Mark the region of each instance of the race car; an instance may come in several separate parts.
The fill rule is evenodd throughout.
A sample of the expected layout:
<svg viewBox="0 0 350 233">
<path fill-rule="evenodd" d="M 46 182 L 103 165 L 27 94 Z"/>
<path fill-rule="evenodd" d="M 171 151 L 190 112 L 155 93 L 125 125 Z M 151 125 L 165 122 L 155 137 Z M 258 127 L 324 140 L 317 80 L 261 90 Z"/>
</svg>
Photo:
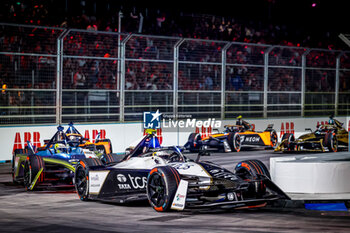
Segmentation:
<svg viewBox="0 0 350 233">
<path fill-rule="evenodd" d="M 113 153 L 112 149 L 112 145 L 110 139 L 104 139 L 100 138 L 100 132 L 98 133 L 96 138 L 93 143 L 89 141 L 89 139 L 83 137 L 81 133 L 75 128 L 73 122 L 70 122 L 66 134 L 70 141 L 79 141 L 79 147 L 85 148 L 90 146 L 93 145 L 95 146 L 97 151 L 102 154 L 111 154 Z"/>
<path fill-rule="evenodd" d="M 64 132 L 62 126 L 58 126 L 55 135 L 50 140 L 46 142 L 45 146 L 36 148 L 28 141 L 25 149 L 16 149 L 13 154 L 12 165 L 12 171 L 13 181 L 16 183 L 22 183 L 27 190 L 56 187 L 54 188 L 68 187 L 74 187 L 72 178 L 74 177 L 75 166 L 80 159 L 87 158 L 94 158 L 100 162 L 109 163 L 114 159 L 116 155 L 109 154 L 109 155 L 100 153 L 96 151 L 94 146 L 83 148 L 79 146 L 79 142 L 74 140 L 70 140 Z"/>
<path fill-rule="evenodd" d="M 296 139 L 293 133 L 287 133 L 282 136 L 281 143 L 276 147 L 275 151 L 278 152 L 280 151 L 285 152 L 335 152 L 341 148 L 343 149 L 348 147 L 349 143 L 349 134 L 343 126 L 343 124 L 337 120 L 331 117 L 328 124 L 321 125 L 317 125 L 316 129 L 313 133 L 310 128 L 304 129 L 312 132 L 302 135 Z"/>
<path fill-rule="evenodd" d="M 269 171 L 261 161 L 255 160 L 242 161 L 236 165 L 233 172 L 211 162 L 200 161 L 200 153 L 195 161 L 184 156 L 176 146 L 152 148 L 147 149 L 141 145 L 145 144 L 141 141 L 134 150 L 121 161 L 106 165 L 101 163 L 96 164 L 94 159 L 82 159 L 77 166 L 74 179 L 77 193 L 82 201 L 93 200 L 108 202 L 125 203 L 138 200 L 148 200 L 150 204 L 156 211 L 183 210 L 187 208 L 211 208 L 215 207 L 242 208 L 263 207 L 268 202 L 283 198 L 288 199 L 288 196 L 271 181 Z M 153 135 L 147 135 L 144 140 L 149 139 Z"/>
<path fill-rule="evenodd" d="M 269 124 L 266 129 L 262 132 L 258 132 L 251 129 L 246 129 L 241 125 L 224 125 L 224 131 L 222 132 L 215 133 L 205 137 L 203 137 L 198 133 L 191 133 L 184 147 L 191 152 L 196 152 L 203 147 L 206 149 L 212 149 L 210 148 L 221 150 L 225 152 L 239 152 L 242 147 L 258 147 L 273 148 L 277 145 L 278 139 L 277 133 L 273 128 L 273 124 Z"/>
</svg>

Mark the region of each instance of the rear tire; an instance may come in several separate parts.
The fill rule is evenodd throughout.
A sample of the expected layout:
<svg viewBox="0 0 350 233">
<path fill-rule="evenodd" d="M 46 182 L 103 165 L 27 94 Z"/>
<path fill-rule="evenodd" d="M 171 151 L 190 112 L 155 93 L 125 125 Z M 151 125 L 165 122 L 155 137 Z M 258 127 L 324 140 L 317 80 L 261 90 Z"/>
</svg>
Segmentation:
<svg viewBox="0 0 350 233">
<path fill-rule="evenodd" d="M 263 175 L 270 179 L 271 179 L 270 173 L 269 172 L 266 166 L 259 160 L 245 160 L 247 161 L 242 161 L 237 164 L 234 170 L 235 174 L 242 179 L 246 181 L 257 180 L 250 183 L 248 190 L 249 193 L 256 196 L 256 197 L 260 197 L 264 195 L 266 192 L 266 187 L 261 180 L 260 182 L 259 179 L 259 175 Z"/>
<path fill-rule="evenodd" d="M 201 142 L 201 135 L 198 133 L 191 133 L 189 136 L 188 140 L 189 146 L 189 151 L 192 153 L 198 152 L 200 148 L 202 143 Z"/>
<path fill-rule="evenodd" d="M 149 202 L 154 209 L 159 212 L 169 211 L 180 181 L 180 176 L 176 169 L 172 167 L 168 166 L 162 167 L 157 167 L 151 170 L 148 177 L 147 186 L 147 194 Z"/>
<path fill-rule="evenodd" d="M 24 164 L 24 187 L 25 187 L 27 191 L 35 190 L 38 183 L 45 181 L 44 180 L 44 170 L 45 166 L 42 157 L 35 155 L 29 155 L 31 156 L 27 156 L 27 158 Z M 33 187 L 31 187 L 34 180 L 41 169 L 43 169 L 36 182 Z"/>
<path fill-rule="evenodd" d="M 236 132 L 230 132 L 227 138 L 228 142 L 228 143 L 230 147 L 233 152 L 239 152 L 241 149 L 241 140 L 240 135 Z"/>
</svg>

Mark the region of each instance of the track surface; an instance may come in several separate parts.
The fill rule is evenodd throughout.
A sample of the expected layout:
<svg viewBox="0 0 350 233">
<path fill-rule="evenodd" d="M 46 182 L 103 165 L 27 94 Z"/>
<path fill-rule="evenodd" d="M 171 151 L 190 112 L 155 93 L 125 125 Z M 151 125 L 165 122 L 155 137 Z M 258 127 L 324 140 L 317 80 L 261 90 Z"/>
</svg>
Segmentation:
<svg viewBox="0 0 350 233">
<path fill-rule="evenodd" d="M 236 210 L 225 211 L 221 210 L 207 211 L 192 211 L 161 213 L 156 212 L 145 202 L 135 203 L 131 205 L 120 205 L 97 202 L 83 202 L 79 200 L 77 194 L 72 191 L 59 192 L 55 191 L 25 192 L 23 187 L 11 184 L 10 168 L 9 164 L 0 164 L 0 232 L 7 232 L 137 232 L 259 232 L 350 232 L 350 212 L 332 212 L 308 211 L 297 205 L 288 206 L 284 208 L 278 207 L 267 207 L 262 209 Z M 250 150 L 237 153 L 214 153 L 210 156 L 201 159 L 212 161 L 232 170 L 238 161 L 249 159 L 260 159 L 269 167 L 269 157 L 281 155 L 268 150 Z M 187 156 L 194 159 L 197 155 L 191 154 Z"/>
</svg>

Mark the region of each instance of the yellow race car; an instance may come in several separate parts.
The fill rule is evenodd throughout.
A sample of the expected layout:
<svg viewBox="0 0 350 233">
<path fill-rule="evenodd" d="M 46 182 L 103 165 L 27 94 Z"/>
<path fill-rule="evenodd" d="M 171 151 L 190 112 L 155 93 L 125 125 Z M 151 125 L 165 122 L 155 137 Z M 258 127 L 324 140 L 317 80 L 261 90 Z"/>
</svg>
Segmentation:
<svg viewBox="0 0 350 233">
<path fill-rule="evenodd" d="M 212 134 L 206 137 L 202 137 L 199 133 L 190 133 L 187 143 L 183 146 L 191 152 L 197 152 L 201 149 L 208 149 L 213 148 L 227 152 L 238 152 L 244 147 L 258 147 L 273 148 L 277 145 L 278 141 L 278 137 L 276 132 L 273 128 L 273 124 L 269 124 L 265 130 L 261 132 L 255 131 L 251 129 L 245 129 L 245 127 L 241 125 L 224 125 L 224 131 Z"/>
</svg>

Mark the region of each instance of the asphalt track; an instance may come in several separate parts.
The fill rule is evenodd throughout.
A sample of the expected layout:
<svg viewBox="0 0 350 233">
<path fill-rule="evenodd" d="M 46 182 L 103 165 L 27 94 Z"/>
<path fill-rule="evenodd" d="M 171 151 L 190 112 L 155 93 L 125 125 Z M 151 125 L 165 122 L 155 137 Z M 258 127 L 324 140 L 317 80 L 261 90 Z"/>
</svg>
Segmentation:
<svg viewBox="0 0 350 233">
<path fill-rule="evenodd" d="M 300 203 L 288 203 L 283 206 L 269 206 L 260 209 L 238 210 L 208 210 L 160 213 L 156 212 L 145 202 L 134 203 L 130 205 L 110 204 L 99 202 L 81 202 L 74 191 L 52 191 L 26 192 L 23 187 L 11 184 L 10 168 L 9 164 L 0 164 L 0 232 L 121 232 L 226 232 L 350 232 L 350 211 L 315 211 L 305 210 Z M 259 159 L 269 166 L 269 158 L 273 156 L 281 156 L 281 154 L 276 154 L 269 150 L 250 150 L 237 153 L 212 153 L 211 156 L 200 158 L 204 160 L 212 161 L 232 170 L 238 161 L 249 159 Z M 196 155 L 192 154 L 188 157 L 195 159 Z"/>
</svg>

